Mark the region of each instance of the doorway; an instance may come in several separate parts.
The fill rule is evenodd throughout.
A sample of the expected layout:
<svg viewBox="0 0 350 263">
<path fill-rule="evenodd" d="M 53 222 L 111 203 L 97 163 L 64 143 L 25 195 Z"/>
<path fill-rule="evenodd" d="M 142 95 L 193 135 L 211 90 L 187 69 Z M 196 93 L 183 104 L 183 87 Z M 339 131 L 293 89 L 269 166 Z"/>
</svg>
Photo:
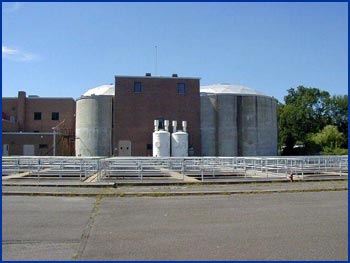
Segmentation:
<svg viewBox="0 0 350 263">
<path fill-rule="evenodd" d="M 118 146 L 119 156 L 131 156 L 131 141 L 125 140 L 121 140 L 118 142 Z"/>
<path fill-rule="evenodd" d="M 34 145 L 30 145 L 26 144 L 24 145 L 23 146 L 23 155 L 26 156 L 34 156 L 35 154 L 35 149 Z"/>
</svg>

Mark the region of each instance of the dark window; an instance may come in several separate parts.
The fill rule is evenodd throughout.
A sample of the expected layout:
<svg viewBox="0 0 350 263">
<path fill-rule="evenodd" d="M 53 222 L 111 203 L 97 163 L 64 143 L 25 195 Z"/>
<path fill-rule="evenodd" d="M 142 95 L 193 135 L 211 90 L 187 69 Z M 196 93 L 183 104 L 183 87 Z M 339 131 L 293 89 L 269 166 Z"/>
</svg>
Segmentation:
<svg viewBox="0 0 350 263">
<path fill-rule="evenodd" d="M 152 144 L 147 144 L 147 150 L 152 150 Z"/>
<path fill-rule="evenodd" d="M 48 147 L 48 145 L 46 144 L 39 144 L 39 149 L 47 149 Z"/>
<path fill-rule="evenodd" d="M 52 112 L 52 120 L 59 120 L 59 113 L 57 112 Z"/>
<path fill-rule="evenodd" d="M 142 87 L 141 82 L 134 82 L 134 92 L 137 93 L 141 93 L 142 89 Z"/>
<path fill-rule="evenodd" d="M 34 112 L 34 120 L 41 120 L 41 112 Z"/>
<path fill-rule="evenodd" d="M 39 131 L 38 130 L 34 130 L 34 133 L 39 133 Z"/>
<path fill-rule="evenodd" d="M 181 94 L 185 94 L 185 83 L 178 83 L 178 93 Z"/>
</svg>

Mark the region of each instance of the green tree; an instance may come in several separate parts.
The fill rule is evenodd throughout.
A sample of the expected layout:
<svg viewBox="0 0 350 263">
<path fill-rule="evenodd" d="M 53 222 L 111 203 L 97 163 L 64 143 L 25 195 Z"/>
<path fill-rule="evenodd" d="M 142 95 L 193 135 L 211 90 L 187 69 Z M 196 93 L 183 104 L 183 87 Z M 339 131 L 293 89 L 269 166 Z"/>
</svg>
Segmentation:
<svg viewBox="0 0 350 263">
<path fill-rule="evenodd" d="M 288 90 L 288 94 L 284 99 L 286 104 L 279 104 L 278 111 L 279 137 L 279 142 L 280 146 L 285 146 L 283 154 L 288 155 L 295 154 L 294 146 L 298 143 L 306 146 L 310 146 L 308 139 L 308 133 L 315 133 L 319 131 L 328 124 L 329 120 L 330 104 L 330 94 L 326 91 L 322 91 L 316 88 L 307 88 L 303 86 L 298 86 L 296 89 L 292 88 Z M 314 153 L 314 149 L 309 149 L 306 147 L 305 151 L 301 154 L 307 154 Z"/>
<path fill-rule="evenodd" d="M 343 154 L 347 153 L 347 149 L 341 149 L 341 145 L 343 145 L 345 138 L 344 134 L 340 132 L 339 132 L 337 127 L 332 125 L 327 125 L 327 126 L 323 128 L 320 132 L 313 134 L 310 136 L 310 140 L 321 147 L 323 155 L 324 154 L 339 154 L 339 153 Z"/>
<path fill-rule="evenodd" d="M 327 125 L 326 127 L 319 132 L 312 135 L 310 139 L 314 142 L 322 147 L 327 147 L 336 148 L 341 146 L 343 142 L 344 138 L 343 134 L 339 132 L 336 126 L 331 125 Z"/>
<path fill-rule="evenodd" d="M 329 123 L 334 126 L 338 127 L 338 129 L 343 135 L 345 139 L 343 142 L 342 147 L 347 149 L 348 141 L 348 97 L 347 95 L 336 95 L 331 98 L 330 103 L 330 119 Z"/>
</svg>

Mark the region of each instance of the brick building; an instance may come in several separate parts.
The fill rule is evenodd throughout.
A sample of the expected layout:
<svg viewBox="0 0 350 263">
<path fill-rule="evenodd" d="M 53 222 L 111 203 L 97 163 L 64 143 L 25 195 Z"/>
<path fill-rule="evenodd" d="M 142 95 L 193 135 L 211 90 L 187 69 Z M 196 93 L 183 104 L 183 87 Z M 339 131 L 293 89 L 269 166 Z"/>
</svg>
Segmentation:
<svg viewBox="0 0 350 263">
<path fill-rule="evenodd" d="M 3 156 L 10 155 L 74 155 L 75 113 L 75 100 L 72 98 L 41 98 L 37 96 L 32 96 L 26 97 L 25 91 L 20 91 L 17 98 L 2 98 L 2 134 Z"/>
<path fill-rule="evenodd" d="M 187 121 L 188 143 L 188 156 L 266 156 L 277 155 L 277 100 L 246 87 L 227 84 L 217 84 L 200 88 L 200 78 L 179 77 L 175 74 L 168 77 L 156 77 L 147 72 L 145 76 L 115 76 L 115 84 L 100 86 L 89 90 L 76 100 L 72 98 L 41 98 L 37 96 L 26 96 L 25 92 L 20 91 L 17 98 L 2 98 L 2 125 L 3 155 L 49 155 L 104 156 L 152 156 L 152 136 L 154 129 L 154 120 L 159 120 L 161 126 L 165 120 L 178 121 L 178 130 L 182 130 L 181 121 Z"/>
<path fill-rule="evenodd" d="M 179 123 L 185 119 L 188 123 L 189 144 L 190 152 L 197 157 L 201 154 L 200 123 L 200 79 L 179 77 L 175 74 L 171 77 L 154 77 L 147 73 L 146 76 L 115 76 L 115 94 L 113 108 L 113 119 L 114 123 L 113 128 L 113 154 L 116 156 L 152 156 L 152 133 L 154 129 L 153 123 L 155 119 L 172 121 L 176 119 Z"/>
</svg>

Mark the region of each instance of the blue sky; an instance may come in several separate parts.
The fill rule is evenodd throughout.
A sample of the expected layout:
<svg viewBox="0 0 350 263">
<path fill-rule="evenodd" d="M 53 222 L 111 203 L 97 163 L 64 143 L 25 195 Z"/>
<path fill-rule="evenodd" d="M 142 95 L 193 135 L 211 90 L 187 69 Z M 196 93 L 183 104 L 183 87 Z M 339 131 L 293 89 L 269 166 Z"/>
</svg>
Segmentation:
<svg viewBox="0 0 350 263">
<path fill-rule="evenodd" d="M 100 85 L 114 83 L 114 75 L 143 75 L 147 72 L 155 73 L 155 46 L 157 45 L 158 60 L 157 75 L 166 76 L 176 73 L 180 76 L 201 78 L 201 85 L 208 85 L 218 83 L 229 83 L 247 86 L 274 97 L 282 102 L 289 88 L 302 85 L 328 91 L 332 94 L 348 94 L 348 3 L 149 3 L 86 3 L 2 3 L 2 97 L 16 97 L 19 90 L 24 90 L 29 95 L 38 95 L 42 97 L 70 97 L 77 98 L 87 90 Z"/>
</svg>

